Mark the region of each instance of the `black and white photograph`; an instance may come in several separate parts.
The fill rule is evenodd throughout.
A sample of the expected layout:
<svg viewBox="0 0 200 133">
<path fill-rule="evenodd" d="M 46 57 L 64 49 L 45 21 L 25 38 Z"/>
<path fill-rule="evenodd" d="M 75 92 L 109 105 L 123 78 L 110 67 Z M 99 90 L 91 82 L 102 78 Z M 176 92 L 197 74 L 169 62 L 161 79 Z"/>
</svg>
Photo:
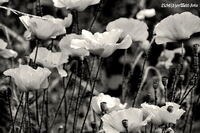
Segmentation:
<svg viewBox="0 0 200 133">
<path fill-rule="evenodd" d="M 200 0 L 0 0 L 0 133 L 200 133 L 200 35 Z"/>
</svg>

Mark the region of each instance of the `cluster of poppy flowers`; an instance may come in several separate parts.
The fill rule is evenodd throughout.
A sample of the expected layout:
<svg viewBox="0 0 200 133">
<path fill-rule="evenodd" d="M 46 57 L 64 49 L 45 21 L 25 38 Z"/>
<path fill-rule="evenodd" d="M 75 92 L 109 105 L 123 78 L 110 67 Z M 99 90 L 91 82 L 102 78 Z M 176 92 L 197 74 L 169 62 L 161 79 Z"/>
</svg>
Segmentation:
<svg viewBox="0 0 200 133">
<path fill-rule="evenodd" d="M 151 105 L 146 103 L 141 104 L 141 108 L 132 108 L 134 107 L 127 108 L 127 104 L 121 104 L 120 100 L 118 98 L 112 97 L 108 95 L 103 95 L 105 94 L 101 93 L 97 96 L 94 96 L 91 104 L 93 109 L 103 122 L 103 129 L 101 129 L 107 133 L 132 132 L 135 133 L 141 131 L 142 127 L 146 126 L 150 122 L 157 126 L 170 124 L 168 123 L 176 124 L 176 121 L 182 116 L 185 111 L 182 109 L 180 109 L 180 105 L 177 104 L 172 102 L 166 102 L 166 105 L 161 107 L 155 105 Z"/>
<path fill-rule="evenodd" d="M 90 54 L 104 58 L 111 56 L 116 49 L 127 49 L 136 43 L 144 50 L 146 50 L 151 46 L 147 39 L 149 35 L 147 25 L 142 20 L 146 17 L 151 17 L 155 15 L 155 10 L 149 10 L 150 12 L 143 10 L 136 15 L 138 19 L 128 18 L 120 18 L 109 23 L 106 27 L 106 31 L 102 33 L 96 32 L 94 34 L 87 30 L 83 29 L 81 34 L 66 34 L 66 28 L 70 27 L 73 21 L 72 18 L 72 14 L 69 13 L 67 17 L 63 19 L 56 18 L 47 15 L 42 17 L 25 15 L 19 18 L 27 30 L 25 35 L 28 40 L 36 38 L 42 40 L 54 39 L 58 36 L 63 36 L 58 44 L 60 51 L 53 52 L 45 47 L 36 47 L 29 56 L 29 59 L 33 60 L 37 63 L 42 65 L 43 67 L 34 68 L 28 65 L 24 65 L 20 64 L 18 68 L 12 68 L 5 71 L 4 75 L 14 78 L 15 83 L 20 91 L 25 91 L 38 90 L 42 88 L 48 88 L 48 78 L 51 74 L 50 69 L 56 68 L 61 77 L 65 77 L 68 76 L 67 72 L 63 69 L 63 65 L 68 63 L 69 56 L 78 56 L 82 59 Z M 171 123 L 176 124 L 176 121 L 182 116 L 185 111 L 183 109 L 179 109 L 181 105 L 171 102 L 166 102 L 166 105 L 161 107 L 154 105 L 150 105 L 146 103 L 141 104 L 141 108 L 126 108 L 127 104 L 121 104 L 119 99 L 101 93 L 97 96 L 94 96 L 91 104 L 93 109 L 101 118 L 103 125 L 103 130 L 108 133 L 129 132 L 139 132 L 143 126 L 146 126 L 150 122 L 156 125 L 168 124 Z M 200 18 L 189 12 L 184 12 L 184 13 L 172 15 L 164 19 L 156 25 L 154 30 L 155 36 L 155 42 L 158 44 L 165 44 L 171 42 L 190 40 L 193 34 L 200 32 Z M 101 0 L 53 0 L 55 7 L 61 8 L 74 9 L 80 11 L 82 11 L 91 5 L 98 4 Z M 172 60 L 175 53 L 183 53 L 186 51 L 182 48 L 178 48 L 174 50 L 166 50 L 162 52 L 161 56 L 165 56 L 166 60 L 156 65 L 163 65 L 168 69 L 172 64 Z M 7 43 L 1 39 L 0 42 L 0 55 L 6 58 L 16 57 L 17 53 L 10 49 L 6 49 Z"/>
</svg>

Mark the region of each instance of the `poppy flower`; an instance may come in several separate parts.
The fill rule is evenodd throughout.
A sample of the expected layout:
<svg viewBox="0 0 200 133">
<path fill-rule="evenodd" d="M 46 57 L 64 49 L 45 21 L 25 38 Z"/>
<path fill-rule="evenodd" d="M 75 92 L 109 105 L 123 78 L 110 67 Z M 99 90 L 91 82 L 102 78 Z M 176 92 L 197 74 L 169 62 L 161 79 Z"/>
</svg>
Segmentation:
<svg viewBox="0 0 200 133">
<path fill-rule="evenodd" d="M 51 73 L 47 68 L 43 68 L 39 67 L 37 69 L 33 69 L 33 68 L 27 65 L 21 65 L 17 68 L 9 69 L 5 71 L 4 70 L 4 75 L 9 76 L 10 76 L 15 79 L 14 80 L 17 86 L 21 91 L 38 90 L 42 88 L 47 88 L 48 86 L 48 77 Z"/>
<path fill-rule="evenodd" d="M 65 70 L 63 70 L 63 64 L 68 62 L 68 56 L 66 53 L 65 55 L 61 52 L 52 52 L 49 50 L 45 48 L 41 47 L 39 47 L 37 53 L 37 55 L 36 62 L 41 64 L 45 67 L 50 68 L 57 68 L 58 71 L 62 78 L 63 77 L 67 76 L 67 74 Z M 35 58 L 36 50 L 35 48 L 31 54 L 30 53 L 30 57 L 33 61 Z"/>
<path fill-rule="evenodd" d="M 180 14 L 171 15 L 161 21 L 161 22 L 157 24 L 154 31 L 156 35 L 155 42 L 158 44 L 162 44 L 170 42 L 176 42 L 182 40 L 189 39 L 192 34 L 200 32 L 200 18 L 197 16 L 196 16 L 189 12 L 184 12 Z"/>
<path fill-rule="evenodd" d="M 184 49 L 180 48 L 177 48 L 173 50 L 169 50 L 165 49 L 164 52 L 163 50 L 159 58 L 159 60 L 157 66 L 160 67 L 158 66 L 163 66 L 167 69 L 168 69 L 173 65 L 172 61 L 174 58 L 176 53 L 177 54 L 181 54 L 179 55 L 184 54 L 185 54 L 185 49 L 183 48 Z"/>
<path fill-rule="evenodd" d="M 143 113 L 148 115 L 151 114 L 152 115 L 151 122 L 155 124 L 156 125 L 161 125 L 162 123 L 162 116 L 160 116 L 161 108 L 155 105 L 150 105 L 146 103 L 142 103 L 144 104 L 141 104 L 142 110 L 145 112 Z"/>
<path fill-rule="evenodd" d="M 140 10 L 136 15 L 136 18 L 140 20 L 142 20 L 146 18 L 150 18 L 155 16 L 156 14 L 156 13 L 155 9 L 142 9 L 144 10 Z"/>
<path fill-rule="evenodd" d="M 180 105 L 177 104 L 172 102 L 166 102 L 166 105 L 162 107 L 159 107 L 155 105 L 150 105 L 146 103 L 141 104 L 142 109 L 144 112 L 145 113 L 150 114 L 152 115 L 151 122 L 156 125 L 159 125 L 171 123 L 176 124 L 176 121 L 182 116 L 185 111 L 183 109 L 179 109 Z"/>
<path fill-rule="evenodd" d="M 28 32 L 26 35 L 27 38 L 31 38 L 31 36 L 35 36 L 40 39 L 42 40 L 51 39 L 49 38 L 54 38 L 59 35 L 65 34 L 66 32 L 65 28 L 70 26 L 72 22 L 72 15 L 70 14 L 68 14 L 68 18 L 67 16 L 63 21 L 63 19 L 55 18 L 49 15 L 41 17 L 35 16 L 36 17 L 26 16 L 22 16 L 19 18 L 24 25 Z"/>
<path fill-rule="evenodd" d="M 55 7 L 62 8 L 71 9 L 75 9 L 79 11 L 81 11 L 85 10 L 88 6 L 97 4 L 101 1 L 99 0 L 53 0 L 54 4 Z"/>
<path fill-rule="evenodd" d="M 84 39 L 82 39 L 81 35 L 74 34 L 70 34 L 65 36 L 64 36 L 59 43 L 59 46 L 61 50 L 64 54 L 67 53 L 72 56 L 78 56 L 80 57 L 89 56 L 89 51 L 84 47 L 88 44 L 87 43 Z"/>
<path fill-rule="evenodd" d="M 82 30 L 82 36 L 87 42 L 85 46 L 85 48 L 89 50 L 91 54 L 97 55 L 103 57 L 107 57 L 111 55 L 115 50 L 120 49 L 126 49 L 130 47 L 132 43 L 131 37 L 128 35 L 125 36 L 121 42 L 117 43 L 120 39 L 121 38 L 122 30 L 118 29 L 112 29 L 114 30 L 103 32 L 105 33 L 100 33 L 98 32 L 94 34 L 86 30 Z"/>
<path fill-rule="evenodd" d="M 114 133 L 117 131 L 118 133 L 121 132 L 129 132 L 138 133 L 141 129 L 144 126 L 150 121 L 151 117 L 150 115 L 143 119 L 143 111 L 141 109 L 133 108 L 128 108 L 130 109 L 126 109 L 115 111 L 110 112 L 112 113 L 106 114 L 101 118 L 103 122 L 103 128 L 105 131 L 109 129 L 106 128 L 110 127 L 109 131 L 110 130 L 115 131 Z M 112 132 L 107 132 L 110 133 Z"/>
<path fill-rule="evenodd" d="M 93 109 L 97 114 L 101 115 L 107 113 L 109 113 L 115 110 L 125 109 L 123 108 L 125 108 L 127 104 L 125 103 L 126 104 L 121 104 L 120 100 L 118 98 L 112 97 L 109 95 L 105 95 L 102 93 L 101 92 L 98 96 L 94 96 L 92 99 L 91 105 Z"/>
<path fill-rule="evenodd" d="M 165 123 L 171 123 L 176 124 L 176 121 L 183 115 L 185 111 L 183 109 L 179 109 L 180 107 L 181 106 L 177 104 L 172 102 L 166 102 L 166 105 L 162 107 L 161 106 L 162 112 L 162 118 Z"/>
<path fill-rule="evenodd" d="M 0 56 L 4 58 L 10 58 L 15 57 L 13 58 L 17 57 L 18 53 L 11 49 L 6 49 L 7 45 L 7 43 L 1 39 L 0 40 Z"/>
<path fill-rule="evenodd" d="M 130 35 L 132 39 L 133 42 L 143 42 L 147 40 L 148 34 L 148 28 L 146 24 L 147 23 L 142 22 L 142 21 L 131 18 L 120 18 L 118 19 L 117 19 L 109 23 L 106 28 L 107 31 L 110 31 L 114 29 L 120 29 L 124 32 L 122 32 L 122 37 L 124 37 L 128 35 Z"/>
</svg>

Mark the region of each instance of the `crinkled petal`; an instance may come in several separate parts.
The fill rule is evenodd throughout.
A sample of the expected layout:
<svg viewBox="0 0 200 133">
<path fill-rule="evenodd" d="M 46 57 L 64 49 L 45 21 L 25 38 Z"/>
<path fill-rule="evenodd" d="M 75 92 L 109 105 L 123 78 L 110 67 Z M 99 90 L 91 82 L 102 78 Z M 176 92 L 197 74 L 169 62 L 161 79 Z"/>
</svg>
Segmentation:
<svg viewBox="0 0 200 133">
<path fill-rule="evenodd" d="M 197 16 L 196 16 L 189 12 L 184 12 L 180 14 L 171 15 L 164 19 L 158 24 L 156 25 L 155 30 L 156 36 L 155 40 L 157 44 L 163 44 L 169 42 L 175 42 L 179 40 L 186 39 L 190 38 L 191 35 L 195 33 L 200 32 L 200 18 Z"/>
<path fill-rule="evenodd" d="M 10 77 L 14 78 L 16 84 L 20 90 L 24 91 L 33 90 L 37 90 L 42 88 L 46 88 L 48 83 L 47 78 L 51 73 L 47 68 L 42 68 L 38 67 L 37 69 L 34 69 L 27 65 L 20 65 L 19 68 L 9 69 L 4 72 L 4 75 L 8 76 L 12 76 Z"/>
<path fill-rule="evenodd" d="M 130 35 L 133 41 L 135 42 L 139 41 L 143 41 L 147 40 L 148 34 L 148 30 L 147 32 L 148 27 L 147 26 L 144 22 L 131 18 L 127 19 L 129 18 L 120 18 L 116 20 L 109 23 L 106 28 L 107 31 L 111 31 L 113 29 L 121 29 L 123 32 L 122 37 L 124 37 L 128 35 Z"/>
</svg>

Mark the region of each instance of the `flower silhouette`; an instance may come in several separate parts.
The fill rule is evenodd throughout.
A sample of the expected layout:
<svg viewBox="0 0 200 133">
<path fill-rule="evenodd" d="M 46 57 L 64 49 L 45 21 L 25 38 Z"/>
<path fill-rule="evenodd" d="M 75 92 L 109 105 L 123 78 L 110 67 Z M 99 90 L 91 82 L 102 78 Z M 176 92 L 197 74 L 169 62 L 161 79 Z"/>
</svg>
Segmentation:
<svg viewBox="0 0 200 133">
<path fill-rule="evenodd" d="M 62 77 L 68 76 L 67 75 L 67 74 L 65 70 L 63 70 L 63 64 L 68 62 L 68 56 L 66 53 L 65 55 L 61 52 L 52 52 L 49 50 L 45 48 L 41 47 L 39 47 L 37 53 L 37 55 L 36 62 L 39 63 L 48 68 L 57 68 L 58 71 L 61 76 Z M 33 60 L 35 59 L 36 51 L 36 47 L 33 52 L 30 54 L 30 58 Z"/>
<path fill-rule="evenodd" d="M 184 12 L 180 14 L 171 15 L 161 21 L 161 22 L 156 25 L 155 30 L 156 37 L 155 40 L 157 44 L 162 44 L 170 42 L 175 42 L 180 40 L 189 39 L 191 35 L 195 33 L 200 32 L 200 18 L 197 16 L 196 16 L 189 12 Z"/>
<path fill-rule="evenodd" d="M 11 69 L 4 71 L 4 75 L 8 76 L 12 76 L 10 77 L 14 78 L 16 84 L 21 91 L 38 90 L 42 88 L 47 88 L 48 86 L 48 81 L 47 77 L 52 73 L 46 68 L 44 68 L 38 67 L 37 69 L 33 69 L 33 68 L 27 65 L 21 65 L 17 68 Z"/>
<path fill-rule="evenodd" d="M 117 29 L 113 29 L 113 30 L 102 33 L 96 32 L 98 33 L 93 34 L 90 32 L 86 30 L 82 30 L 82 36 L 87 42 L 85 46 L 85 48 L 89 50 L 91 54 L 97 55 L 103 57 L 107 57 L 111 55 L 115 50 L 120 49 L 126 49 L 130 47 L 132 43 L 131 37 L 128 35 L 126 35 L 124 39 L 119 43 L 117 43 L 120 39 L 122 32 L 122 30 Z"/>
<path fill-rule="evenodd" d="M 22 16 L 19 18 L 24 25 L 28 31 L 28 33 L 26 33 L 27 38 L 31 38 L 31 36 L 35 36 L 40 39 L 44 40 L 52 38 L 54 38 L 59 35 L 65 34 L 66 32 L 65 27 L 69 27 L 71 25 L 72 21 L 72 15 L 70 14 L 68 14 L 68 18 L 67 16 L 64 20 L 57 18 L 55 18 L 49 15 L 41 17 L 36 17 L 38 16 L 33 17 L 27 16 Z"/>
<path fill-rule="evenodd" d="M 99 0 L 53 0 L 54 4 L 54 6 L 60 8 L 64 8 L 64 7 L 68 9 L 75 9 L 79 11 L 81 11 L 85 10 L 88 6 L 97 4 L 101 1 Z"/>
<path fill-rule="evenodd" d="M 141 109 L 133 108 L 128 108 L 130 109 L 125 109 L 117 111 L 114 111 L 108 114 L 105 114 L 102 118 L 103 124 L 103 128 L 105 131 L 108 130 L 116 131 L 112 133 L 119 132 L 131 132 L 136 133 L 140 131 L 142 127 L 146 125 L 151 118 L 151 116 L 150 115 L 143 119 L 143 111 Z M 109 130 L 108 128 L 109 126 Z"/>
<path fill-rule="evenodd" d="M 148 30 L 147 32 L 148 28 L 147 26 L 144 22 L 131 18 L 120 18 L 118 19 L 113 21 L 108 24 L 106 28 L 107 31 L 111 31 L 113 29 L 120 29 L 124 32 L 122 32 L 122 37 L 124 37 L 128 35 L 130 35 L 132 39 L 133 42 L 142 42 L 147 40 L 148 34 Z"/>
<path fill-rule="evenodd" d="M 107 113 L 109 113 L 115 110 L 120 110 L 125 108 L 126 106 L 126 102 L 125 104 L 121 104 L 120 100 L 118 98 L 112 97 L 109 95 L 105 95 L 102 93 L 101 92 L 98 96 L 94 96 L 92 99 L 91 105 L 93 109 L 97 114 L 101 115 Z"/>
<path fill-rule="evenodd" d="M 18 53 L 11 49 L 6 49 L 7 45 L 7 43 L 1 39 L 0 40 L 0 56 L 4 58 L 10 58 L 14 57 L 14 58 L 18 56 Z"/>
</svg>

